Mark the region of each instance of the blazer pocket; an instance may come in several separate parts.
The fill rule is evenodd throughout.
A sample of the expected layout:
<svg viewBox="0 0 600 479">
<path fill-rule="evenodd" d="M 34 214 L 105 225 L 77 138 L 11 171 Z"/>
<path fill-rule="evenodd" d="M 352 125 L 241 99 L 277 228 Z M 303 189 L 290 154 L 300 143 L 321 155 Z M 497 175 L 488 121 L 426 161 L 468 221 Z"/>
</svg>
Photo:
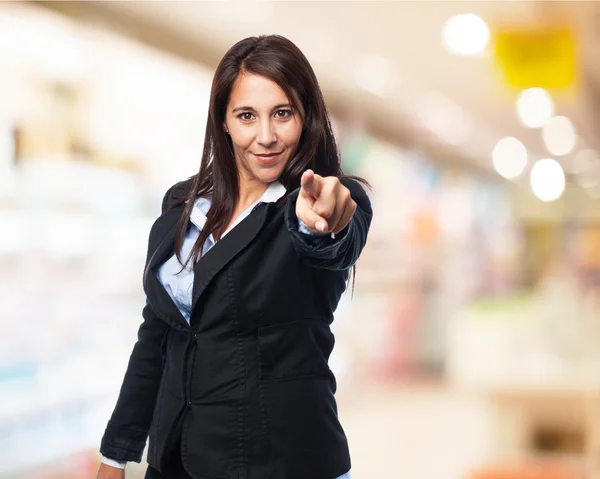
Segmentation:
<svg viewBox="0 0 600 479">
<path fill-rule="evenodd" d="M 334 337 L 328 325 L 315 321 L 302 320 L 258 328 L 259 362 L 260 362 L 259 375 L 260 379 L 264 381 L 299 377 L 325 373 L 329 372 L 328 359 L 334 344 Z"/>
</svg>

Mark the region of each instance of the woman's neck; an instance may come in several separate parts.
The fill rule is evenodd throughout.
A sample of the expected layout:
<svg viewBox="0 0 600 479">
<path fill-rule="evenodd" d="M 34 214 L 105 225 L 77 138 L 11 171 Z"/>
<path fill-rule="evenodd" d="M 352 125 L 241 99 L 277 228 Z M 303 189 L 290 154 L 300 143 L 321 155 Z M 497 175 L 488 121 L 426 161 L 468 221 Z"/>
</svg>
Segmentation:
<svg viewBox="0 0 600 479">
<path fill-rule="evenodd" d="M 232 215 L 228 223 L 222 231 L 228 230 L 230 226 L 237 218 L 237 217 L 251 205 L 258 201 L 269 186 L 267 183 L 256 181 L 249 182 L 240 180 L 239 196 Z M 220 239 L 220 235 L 218 231 L 217 234 L 216 240 Z"/>
<path fill-rule="evenodd" d="M 234 223 L 238 216 L 250 206 L 259 200 L 268 187 L 269 184 L 258 181 L 248 182 L 240 181 L 239 196 L 231 217 L 228 222 L 224 227 L 218 231 L 213 232 L 217 241 L 220 239 L 222 231 L 226 231 Z"/>
<path fill-rule="evenodd" d="M 270 184 L 255 180 L 240 181 L 239 190 L 238 201 L 235 209 L 241 212 L 260 199 L 260 198 L 268 188 Z"/>
</svg>

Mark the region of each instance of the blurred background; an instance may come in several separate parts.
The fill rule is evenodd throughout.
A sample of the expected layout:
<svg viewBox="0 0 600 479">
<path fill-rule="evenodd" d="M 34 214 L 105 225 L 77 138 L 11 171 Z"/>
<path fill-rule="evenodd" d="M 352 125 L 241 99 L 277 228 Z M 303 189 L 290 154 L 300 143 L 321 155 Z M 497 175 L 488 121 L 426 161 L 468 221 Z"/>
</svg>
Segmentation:
<svg viewBox="0 0 600 479">
<path fill-rule="evenodd" d="M 373 185 L 374 216 L 369 242 L 358 265 L 355 294 L 344 298 L 335 316 L 336 347 L 330 363 L 339 380 L 340 417 L 350 441 L 353 479 L 563 479 L 600 477 L 600 60 L 599 56 L 600 4 L 596 2 L 415 2 L 257 2 L 248 0 L 205 2 L 0 2 L 0 444 L 0 479 L 77 479 L 94 477 L 99 461 L 98 444 L 114 404 L 145 304 L 141 281 L 148 234 L 167 186 L 196 173 L 200 161 L 212 74 L 223 53 L 242 37 L 265 33 L 281 33 L 299 45 L 314 66 L 327 100 L 347 172 L 366 177 Z M 127 478 L 143 478 L 144 465 L 130 464 Z"/>
</svg>

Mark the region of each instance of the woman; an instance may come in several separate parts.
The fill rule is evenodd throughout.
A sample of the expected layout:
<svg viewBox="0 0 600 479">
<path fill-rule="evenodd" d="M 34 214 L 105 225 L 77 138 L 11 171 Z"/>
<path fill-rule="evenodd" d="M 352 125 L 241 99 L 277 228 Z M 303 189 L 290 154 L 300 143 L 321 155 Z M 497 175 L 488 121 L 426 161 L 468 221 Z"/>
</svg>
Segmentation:
<svg viewBox="0 0 600 479">
<path fill-rule="evenodd" d="M 372 214 L 369 200 L 360 183 L 343 175 L 324 100 L 312 68 L 296 46 L 281 36 L 250 37 L 234 45 L 220 62 L 213 81 L 202 163 L 197 175 L 170 188 L 164 197 L 162 213 L 151 229 L 143 284 L 147 299 L 139 332 L 114 412 L 108 424 L 100 447 L 103 458 L 97 477 L 103 479 L 123 478 L 126 461 L 139 461 L 149 435 L 147 479 L 333 479 L 349 476 L 350 460 L 346 437 L 338 420 L 335 398 L 336 382 L 327 362 L 335 340 L 329 326 L 352 269 L 366 241 Z"/>
</svg>

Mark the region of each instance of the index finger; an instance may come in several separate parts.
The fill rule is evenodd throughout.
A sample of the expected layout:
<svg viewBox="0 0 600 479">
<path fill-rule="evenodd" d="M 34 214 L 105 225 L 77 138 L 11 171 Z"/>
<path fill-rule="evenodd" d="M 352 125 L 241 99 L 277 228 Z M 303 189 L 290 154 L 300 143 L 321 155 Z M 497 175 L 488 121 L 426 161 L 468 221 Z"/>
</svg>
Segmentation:
<svg viewBox="0 0 600 479">
<path fill-rule="evenodd" d="M 301 187 L 305 192 L 310 194 L 316 198 L 319 196 L 322 186 L 318 176 L 313 171 L 309 169 L 304 172 L 301 178 Z"/>
</svg>

